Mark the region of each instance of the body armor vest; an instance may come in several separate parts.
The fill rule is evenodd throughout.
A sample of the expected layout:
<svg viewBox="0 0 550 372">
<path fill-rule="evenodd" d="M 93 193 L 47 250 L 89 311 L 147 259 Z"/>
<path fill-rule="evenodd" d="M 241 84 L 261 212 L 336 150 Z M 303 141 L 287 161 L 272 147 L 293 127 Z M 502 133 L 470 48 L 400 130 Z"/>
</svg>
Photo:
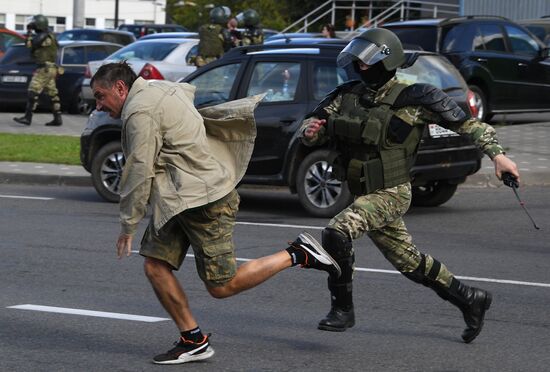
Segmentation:
<svg viewBox="0 0 550 372">
<path fill-rule="evenodd" d="M 242 33 L 242 44 L 243 46 L 252 45 L 262 44 L 264 41 L 264 36 L 263 31 L 261 28 L 257 28 L 253 27 L 249 28 L 247 27 Z"/>
<path fill-rule="evenodd" d="M 406 85 L 398 84 L 392 87 L 386 96 L 378 102 L 374 104 L 374 96 L 376 92 L 367 88 L 364 84 L 357 84 L 343 94 L 339 114 L 331 114 L 327 122 L 327 134 L 333 139 L 334 149 L 331 161 L 333 168 L 333 172 L 336 178 L 343 181 L 347 181 L 351 192 L 357 196 L 371 193 L 379 189 L 392 187 L 410 181 L 409 171 L 412 166 L 424 127 L 410 125 L 393 115 L 396 110 L 392 106 Z"/>
<path fill-rule="evenodd" d="M 217 58 L 221 57 L 224 53 L 224 43 L 220 35 L 222 31 L 222 26 L 215 24 L 207 24 L 209 25 L 204 25 L 199 28 L 199 34 L 198 55 L 204 58 Z"/>
<path fill-rule="evenodd" d="M 31 53 L 33 58 L 36 63 L 40 64 L 44 64 L 48 62 L 52 63 L 56 62 L 58 46 L 57 42 L 54 35 L 50 33 L 46 33 L 42 34 L 38 34 L 34 36 L 31 42 Z M 50 40 L 50 45 L 43 45 L 48 37 Z"/>
</svg>

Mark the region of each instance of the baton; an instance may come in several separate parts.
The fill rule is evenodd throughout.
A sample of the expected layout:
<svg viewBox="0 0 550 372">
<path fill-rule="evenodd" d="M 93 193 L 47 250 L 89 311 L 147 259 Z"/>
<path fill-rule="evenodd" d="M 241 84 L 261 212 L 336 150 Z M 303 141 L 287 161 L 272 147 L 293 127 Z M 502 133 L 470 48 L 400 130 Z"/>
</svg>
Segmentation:
<svg viewBox="0 0 550 372">
<path fill-rule="evenodd" d="M 521 199 L 517 190 L 519 188 L 519 184 L 516 177 L 512 175 L 512 174 L 508 172 L 504 172 L 502 175 L 502 180 L 505 185 L 512 188 L 516 197 L 520 204 L 520 205 L 523 209 L 531 221 L 534 227 L 538 230 L 540 229 L 536 224 L 534 220 L 528 211 L 526 207 L 524 202 Z"/>
</svg>

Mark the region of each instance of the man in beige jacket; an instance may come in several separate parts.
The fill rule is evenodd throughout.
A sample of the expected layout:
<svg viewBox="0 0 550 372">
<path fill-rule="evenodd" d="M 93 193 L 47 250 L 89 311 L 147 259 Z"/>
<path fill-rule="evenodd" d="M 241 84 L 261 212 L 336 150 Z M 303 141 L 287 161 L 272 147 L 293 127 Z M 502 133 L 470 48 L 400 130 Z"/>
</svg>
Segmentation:
<svg viewBox="0 0 550 372">
<path fill-rule="evenodd" d="M 256 132 L 253 111 L 262 96 L 250 97 L 197 111 L 193 105 L 195 87 L 190 85 L 161 81 L 148 81 L 138 78 L 126 62 L 103 65 L 93 77 L 91 83 L 98 109 L 123 120 L 122 145 L 126 161 L 121 181 L 120 219 L 121 231 L 116 245 L 118 256 L 130 255 L 133 237 L 149 203 L 152 210 L 152 217 L 142 240 L 140 252 L 145 258 L 144 266 L 145 272 L 159 300 L 179 328 L 181 336 L 176 346 L 167 352 L 154 357 L 153 362 L 159 364 L 177 364 L 209 358 L 214 353 L 207 336 L 202 333 L 190 310 L 186 296 L 173 271 L 179 269 L 190 245 L 193 249 L 197 270 L 209 293 L 216 298 L 225 298 L 256 286 L 286 268 L 297 265 L 322 270 L 339 276 L 340 267 L 309 234 L 303 233 L 286 249 L 274 254 L 247 262 L 237 268 L 232 236 L 240 198 L 235 188 L 244 174 L 252 152 Z"/>
</svg>

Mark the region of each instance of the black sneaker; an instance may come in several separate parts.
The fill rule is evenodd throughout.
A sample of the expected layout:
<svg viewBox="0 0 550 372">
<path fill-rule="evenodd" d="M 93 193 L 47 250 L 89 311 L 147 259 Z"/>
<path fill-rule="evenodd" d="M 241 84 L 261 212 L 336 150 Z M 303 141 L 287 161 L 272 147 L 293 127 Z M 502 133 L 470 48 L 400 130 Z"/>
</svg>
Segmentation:
<svg viewBox="0 0 550 372">
<path fill-rule="evenodd" d="M 214 355 L 214 349 L 209 345 L 208 336 L 204 336 L 203 342 L 198 343 L 180 338 L 179 342 L 175 342 L 175 347 L 163 354 L 159 354 L 153 358 L 153 363 L 158 364 L 179 364 L 196 361 L 207 359 Z"/>
<path fill-rule="evenodd" d="M 301 249 L 305 252 L 306 260 L 301 266 L 305 268 L 312 268 L 325 271 L 338 277 L 341 275 L 341 269 L 338 264 L 324 249 L 318 241 L 309 234 L 304 232 L 299 235 L 295 241 L 290 244 L 294 247 Z"/>
</svg>

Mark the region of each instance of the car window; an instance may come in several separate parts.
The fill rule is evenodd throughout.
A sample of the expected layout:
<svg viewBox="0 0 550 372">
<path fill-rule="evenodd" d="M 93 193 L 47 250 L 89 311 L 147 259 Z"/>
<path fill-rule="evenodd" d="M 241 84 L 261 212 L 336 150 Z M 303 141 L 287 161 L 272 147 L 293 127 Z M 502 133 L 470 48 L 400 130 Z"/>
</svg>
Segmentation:
<svg viewBox="0 0 550 372">
<path fill-rule="evenodd" d="M 265 102 L 282 101 L 290 101 L 294 100 L 300 75 L 301 65 L 299 62 L 259 62 L 255 64 L 253 72 L 246 95 L 250 96 L 263 93 L 267 93 L 263 101 Z"/>
<path fill-rule="evenodd" d="M 30 53 L 30 49 L 23 46 L 16 46 L 14 47 L 8 48 L 1 60 L 2 64 L 25 63 L 34 63 Z"/>
<path fill-rule="evenodd" d="M 169 54 L 180 44 L 176 43 L 149 42 L 147 43 L 135 43 L 128 45 L 109 57 L 110 59 L 119 60 L 134 60 L 157 61 L 163 60 Z"/>
<path fill-rule="evenodd" d="M 546 37 L 546 31 L 542 26 L 534 25 L 524 25 L 527 29 L 542 41 L 545 41 Z"/>
<path fill-rule="evenodd" d="M 486 50 L 490 51 L 505 52 L 506 50 L 504 41 L 504 37 L 501 29 L 498 25 L 490 24 L 481 24 L 479 26 L 483 39 L 484 45 Z"/>
<path fill-rule="evenodd" d="M 198 53 L 198 44 L 192 47 L 187 54 L 186 59 L 186 63 L 189 65 L 194 65 L 194 63 Z"/>
<path fill-rule="evenodd" d="M 87 64 L 86 55 L 86 51 L 84 46 L 80 46 L 78 47 L 66 47 L 63 49 L 63 53 L 61 61 L 62 64 Z"/>
<path fill-rule="evenodd" d="M 535 56 L 538 55 L 539 47 L 537 43 L 531 36 L 521 29 L 512 25 L 506 25 L 505 28 L 509 38 L 512 50 L 514 53 L 519 54 Z"/>
<path fill-rule="evenodd" d="M 392 27 L 387 28 L 395 33 L 399 38 L 403 44 L 407 44 L 418 45 L 424 50 L 431 51 L 436 51 L 437 29 L 436 27 L 398 27 L 394 28 Z"/>
<path fill-rule="evenodd" d="M 398 69 L 396 75 L 398 81 L 407 84 L 423 83 L 432 85 L 444 91 L 459 89 L 465 90 L 467 87 L 462 77 L 458 71 L 446 58 L 436 55 L 421 55 L 412 66 L 405 69 Z"/>
<path fill-rule="evenodd" d="M 472 24 L 462 24 L 460 25 L 454 25 L 443 30 L 443 35 L 442 52 L 461 52 L 474 50 L 481 45 L 481 49 L 483 49 L 482 38 L 476 25 Z"/>
<path fill-rule="evenodd" d="M 104 59 L 108 56 L 120 48 L 113 46 L 96 45 L 98 46 L 87 46 L 87 50 L 86 63 L 89 61 L 103 60 Z"/>
<path fill-rule="evenodd" d="M 347 80 L 347 76 L 345 72 L 342 68 L 338 68 L 335 63 L 330 64 L 328 63 L 318 63 L 314 66 L 313 79 L 313 96 L 315 100 L 320 100 L 326 96 L 329 92 Z"/>
<path fill-rule="evenodd" d="M 9 34 L 5 33 L 0 33 L 0 50 L 3 51 L 7 50 L 12 44 L 14 44 L 24 42 L 24 39 L 21 38 L 14 35 Z"/>
<path fill-rule="evenodd" d="M 231 90 L 238 72 L 241 65 L 239 62 L 234 64 L 224 65 L 209 70 L 189 81 L 189 83 L 195 86 L 196 88 L 194 103 L 196 107 L 216 104 L 229 101 Z"/>
</svg>

